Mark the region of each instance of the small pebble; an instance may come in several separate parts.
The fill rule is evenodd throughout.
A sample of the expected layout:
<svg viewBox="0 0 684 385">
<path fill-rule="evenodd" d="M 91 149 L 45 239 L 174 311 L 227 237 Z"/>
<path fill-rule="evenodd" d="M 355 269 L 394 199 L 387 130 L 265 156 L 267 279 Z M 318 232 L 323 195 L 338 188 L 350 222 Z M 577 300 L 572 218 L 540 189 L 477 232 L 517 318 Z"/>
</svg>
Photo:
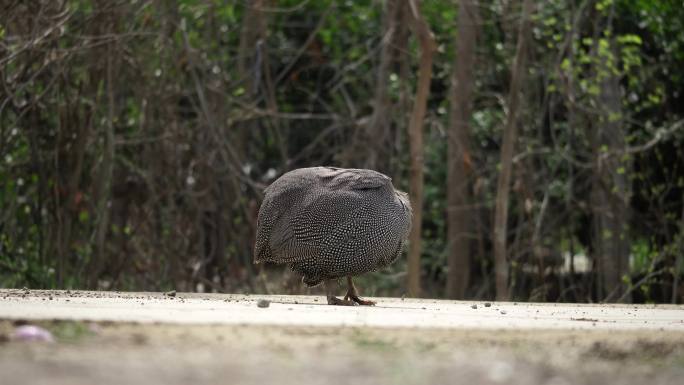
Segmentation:
<svg viewBox="0 0 684 385">
<path fill-rule="evenodd" d="M 487 302 L 485 302 L 484 305 L 486 307 L 491 307 L 491 303 Z"/>
<path fill-rule="evenodd" d="M 477 307 L 478 309 L 477 304 L 474 304 L 472 305 L 471 306 L 472 309 L 477 309 Z"/>
<path fill-rule="evenodd" d="M 500 313 L 504 315 L 507 313 L 505 310 L 501 310 Z"/>
<path fill-rule="evenodd" d="M 257 306 L 260 308 L 266 308 L 270 306 L 270 301 L 262 299 L 257 302 Z"/>
<path fill-rule="evenodd" d="M 175 297 L 176 295 L 176 291 L 174 290 L 172 290 L 164 293 L 165 295 L 171 297 Z"/>
</svg>

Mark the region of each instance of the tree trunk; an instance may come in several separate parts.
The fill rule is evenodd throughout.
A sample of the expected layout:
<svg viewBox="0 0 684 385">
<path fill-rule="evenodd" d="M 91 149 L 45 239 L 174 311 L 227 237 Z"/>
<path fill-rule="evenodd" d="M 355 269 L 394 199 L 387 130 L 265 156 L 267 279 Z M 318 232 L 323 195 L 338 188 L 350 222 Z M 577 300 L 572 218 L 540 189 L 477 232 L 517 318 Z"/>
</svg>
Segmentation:
<svg viewBox="0 0 684 385">
<path fill-rule="evenodd" d="M 680 277 L 682 270 L 682 264 L 684 260 L 684 205 L 682 205 L 682 210 L 679 223 L 679 232 L 677 238 L 677 246 L 678 252 L 674 264 L 673 281 L 671 303 L 675 304 L 679 303 L 680 292 L 679 288 L 680 284 Z M 682 202 L 684 202 L 684 194 L 682 197 Z"/>
<path fill-rule="evenodd" d="M 262 75 L 269 71 L 267 52 L 264 45 L 267 31 L 267 15 L 265 9 L 272 3 L 268 0 L 255 0 L 250 2 L 242 19 L 242 26 L 238 51 L 237 70 L 238 75 L 243 82 L 246 93 L 242 97 L 243 104 L 250 107 L 257 107 L 260 91 L 265 88 L 267 108 L 276 113 L 277 103 L 269 91 L 275 87 L 270 74 L 263 76 L 265 83 L 262 88 L 261 82 Z M 240 239 L 236 242 L 240 251 L 234 254 L 232 258 L 241 258 L 238 264 L 245 267 L 247 283 L 252 286 L 256 275 L 260 273 L 259 267 L 253 267 L 251 257 L 253 244 L 247 243 L 249 239 L 246 232 L 248 228 L 244 226 L 237 227 L 229 221 L 224 221 L 224 225 L 232 226 L 231 232 L 240 234 Z M 247 150 L 250 136 L 258 131 L 259 124 L 258 120 L 249 120 L 237 124 L 230 134 L 238 163 L 242 164 L 247 155 Z M 225 194 L 223 201 L 230 217 L 237 211 L 236 198 L 240 196 L 239 180 L 232 178 L 227 183 L 224 189 L 231 192 Z M 287 154 L 283 137 L 276 124 L 271 132 L 275 133 L 278 141 L 281 157 L 285 158 Z M 287 159 L 282 159 L 284 164 Z"/>
<path fill-rule="evenodd" d="M 526 52 L 529 41 L 530 17 L 534 3 L 530 0 L 523 0 L 522 14 L 518 30 L 516 53 L 512 66 L 511 80 L 508 101 L 508 111 L 501 151 L 501 170 L 498 178 L 494 230 L 494 246 L 496 281 L 496 300 L 509 300 L 507 248 L 507 227 L 510 184 L 514 146 L 517 139 L 517 119 L 520 102 L 519 94 L 526 70 Z"/>
<path fill-rule="evenodd" d="M 478 31 L 479 16 L 477 7 L 472 0 L 461 0 L 458 18 L 458 35 L 456 44 L 454 70 L 452 75 L 450 116 L 451 116 L 448 145 L 448 173 L 447 178 L 448 218 L 448 240 L 449 250 L 446 294 L 448 298 L 460 299 L 464 298 L 470 274 L 471 245 L 475 230 L 472 218 L 475 214 L 470 206 L 471 201 L 470 184 L 471 161 L 469 140 L 470 132 L 469 122 L 471 115 L 476 39 Z"/>
<path fill-rule="evenodd" d="M 413 30 L 419 41 L 421 52 L 417 89 L 408 131 L 409 135 L 410 155 L 410 195 L 413 212 L 413 223 L 410 235 L 410 248 L 408 258 L 408 295 L 415 297 L 420 297 L 420 266 L 423 192 L 423 122 L 426 112 L 427 99 L 429 94 L 432 74 L 432 64 L 433 54 L 436 48 L 434 39 L 428 25 L 421 16 L 417 1 L 411 0 L 410 4 L 413 18 L 411 25 Z"/>
<path fill-rule="evenodd" d="M 398 9 L 404 4 L 395 0 L 388 0 L 385 7 L 383 21 L 382 46 L 377 74 L 373 104 L 373 113 L 367 124 L 365 132 L 366 139 L 364 144 L 365 150 L 365 158 L 364 167 L 377 170 L 384 173 L 389 173 L 388 166 L 388 147 L 389 127 L 391 123 L 389 89 L 388 85 L 393 54 L 392 44 L 397 23 Z"/>
<path fill-rule="evenodd" d="M 108 204 L 111 198 L 112 179 L 114 167 L 115 149 L 114 143 L 115 139 L 115 135 L 114 120 L 116 115 L 115 108 L 114 87 L 113 78 L 114 64 L 116 48 L 114 44 L 110 44 L 106 65 L 107 109 L 108 122 L 105 128 L 105 145 L 102 162 L 100 166 L 99 175 L 97 214 L 98 222 L 96 232 L 96 253 L 94 253 L 90 262 L 88 278 L 88 286 L 92 289 L 98 289 L 98 281 L 103 269 L 107 257 L 105 245 L 109 231 L 111 210 Z M 112 30 L 116 29 L 114 23 L 112 23 Z"/>
<path fill-rule="evenodd" d="M 597 288 L 598 299 L 607 302 L 622 298 L 628 288 L 622 279 L 629 273 L 629 237 L 627 232 L 629 219 L 629 199 L 631 188 L 627 177 L 631 168 L 627 160 L 615 155 L 607 156 L 609 154 L 619 154 L 625 150 L 625 139 L 622 127 L 622 117 L 619 79 L 607 64 L 607 60 L 597 57 L 599 65 L 599 74 L 609 74 L 602 83 L 599 99 L 603 112 L 599 119 L 598 125 L 593 130 L 593 141 L 594 163 L 592 189 L 590 197 L 593 216 L 593 249 L 596 262 L 598 283 Z M 612 54 L 613 58 L 617 58 L 613 43 Z M 623 301 L 631 302 L 630 297 L 626 296 Z"/>
<path fill-rule="evenodd" d="M 409 26 L 412 16 L 410 8 L 406 1 L 401 1 L 397 11 L 397 24 L 392 45 L 395 47 L 394 56 L 399 77 L 399 93 L 397 102 L 392 107 L 390 112 L 395 119 L 395 125 L 392 132 L 393 142 L 389 168 L 393 171 L 390 175 L 396 180 L 400 179 L 403 166 L 402 154 L 405 153 L 406 139 L 408 128 L 408 118 L 411 111 L 411 87 L 410 83 L 411 57 L 409 50 L 409 41 L 411 33 Z"/>
</svg>

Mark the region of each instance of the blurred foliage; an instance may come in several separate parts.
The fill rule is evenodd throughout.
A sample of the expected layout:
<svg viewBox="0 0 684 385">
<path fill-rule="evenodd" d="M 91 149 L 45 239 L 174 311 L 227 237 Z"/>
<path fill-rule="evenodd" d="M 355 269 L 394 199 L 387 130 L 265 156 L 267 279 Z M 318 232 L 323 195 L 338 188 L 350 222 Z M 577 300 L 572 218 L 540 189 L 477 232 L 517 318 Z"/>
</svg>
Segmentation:
<svg viewBox="0 0 684 385">
<path fill-rule="evenodd" d="M 288 169 L 316 165 L 358 166 L 365 155 L 352 150 L 372 113 L 383 37 L 384 1 L 263 1 L 264 9 L 255 12 L 242 1 L 187 0 L 174 2 L 69 0 L 49 2 L 12 1 L 0 11 L 0 156 L 0 287 L 251 291 L 282 290 L 301 291 L 293 279 L 274 289 L 258 278 L 264 272 L 250 264 L 255 217 L 262 188 Z M 555 255 L 591 255 L 592 122 L 605 118 L 600 95 L 602 82 L 609 77 L 619 78 L 621 111 L 604 119 L 620 121 L 630 152 L 624 152 L 615 171 L 629 178 L 631 212 L 628 237 L 631 241 L 631 282 L 656 271 L 636 301 L 669 301 L 675 276 L 683 274 L 682 256 L 684 175 L 684 135 L 681 129 L 684 82 L 684 7 L 680 1 L 601 0 L 537 3 L 520 133 L 516 149 L 509 241 L 517 299 L 528 299 L 553 276 L 558 292 L 542 300 L 592 301 L 593 271 L 561 272 L 558 266 L 540 281 L 531 257 L 534 246 L 542 246 Z M 469 297 L 493 297 L 493 266 L 490 237 L 508 81 L 515 46 L 516 2 L 481 2 L 471 139 L 474 168 L 471 183 L 478 211 Z M 425 1 L 421 7 L 438 44 L 425 129 L 425 188 L 422 271 L 426 295 L 443 296 L 448 255 L 446 233 L 446 163 L 450 79 L 454 60 L 458 6 L 456 1 Z M 408 143 L 404 130 L 410 112 L 401 101 L 413 95 L 419 51 L 414 37 L 409 38 L 406 73 L 391 65 L 388 84 L 393 142 L 391 173 L 397 186 L 408 189 Z M 364 276 L 359 283 L 369 294 L 402 295 L 406 262 L 400 261 L 387 271 Z"/>
</svg>

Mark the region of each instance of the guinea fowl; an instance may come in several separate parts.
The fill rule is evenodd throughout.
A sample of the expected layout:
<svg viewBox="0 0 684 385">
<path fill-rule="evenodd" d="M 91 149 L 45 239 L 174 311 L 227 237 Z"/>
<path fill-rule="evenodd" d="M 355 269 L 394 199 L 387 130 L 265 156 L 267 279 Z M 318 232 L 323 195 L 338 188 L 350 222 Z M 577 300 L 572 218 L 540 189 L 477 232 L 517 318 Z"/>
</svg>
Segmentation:
<svg viewBox="0 0 684 385">
<path fill-rule="evenodd" d="M 265 191 L 265 196 L 258 215 L 254 262 L 288 263 L 293 271 L 301 273 L 305 284 L 313 287 L 325 281 L 328 305 L 374 305 L 374 302 L 360 299 L 351 278 L 390 265 L 398 258 L 409 233 L 411 225 L 411 208 L 408 195 L 394 188 L 389 177 L 373 170 L 324 167 L 301 168 L 288 172 L 272 183 Z M 347 276 L 348 290 L 343 300 L 335 297 L 336 279 Z"/>
</svg>

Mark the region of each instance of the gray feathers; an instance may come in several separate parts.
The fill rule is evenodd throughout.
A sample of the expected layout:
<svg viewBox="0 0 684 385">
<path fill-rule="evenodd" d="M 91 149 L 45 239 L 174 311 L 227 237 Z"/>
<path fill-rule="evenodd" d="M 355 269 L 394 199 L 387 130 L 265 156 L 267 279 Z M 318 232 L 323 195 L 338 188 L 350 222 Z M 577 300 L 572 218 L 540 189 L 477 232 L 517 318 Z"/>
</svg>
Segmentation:
<svg viewBox="0 0 684 385">
<path fill-rule="evenodd" d="M 291 264 L 292 269 L 303 274 L 305 284 L 314 285 L 326 279 L 362 274 L 390 264 L 398 257 L 410 230 L 411 222 L 411 209 L 407 194 L 395 190 L 389 177 L 372 170 L 314 167 L 295 170 L 287 173 L 271 184 L 265 191 L 265 197 L 259 212 L 254 257 L 256 263 L 266 261 Z"/>
</svg>

